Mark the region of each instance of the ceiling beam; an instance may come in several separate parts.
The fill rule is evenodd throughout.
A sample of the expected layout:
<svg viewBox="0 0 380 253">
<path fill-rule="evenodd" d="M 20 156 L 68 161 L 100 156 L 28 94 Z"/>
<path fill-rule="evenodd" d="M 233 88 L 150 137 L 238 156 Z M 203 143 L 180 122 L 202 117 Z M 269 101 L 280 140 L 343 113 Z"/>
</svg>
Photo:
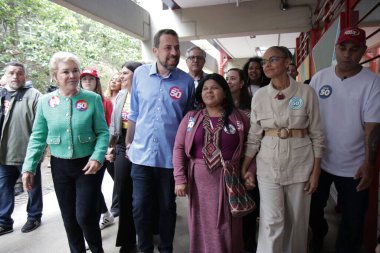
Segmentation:
<svg viewBox="0 0 380 253">
<path fill-rule="evenodd" d="M 134 37 L 144 41 L 149 39 L 151 27 L 150 20 L 150 14 L 144 9 L 132 1 L 128 0 L 106 0 L 108 1 L 100 0 L 51 0 L 51 1 L 90 18 L 123 32 Z"/>
<path fill-rule="evenodd" d="M 162 1 L 168 8 L 173 9 L 180 9 L 181 7 L 173 0 L 162 0 Z"/>
<path fill-rule="evenodd" d="M 264 1 L 258 1 L 240 2 L 238 8 L 235 3 L 173 10 L 166 10 L 159 14 L 160 19 L 155 19 L 155 25 L 158 29 L 165 28 L 171 28 L 176 30 L 182 40 L 207 39 L 239 36 L 260 35 L 278 33 L 285 33 L 307 31 L 311 29 L 311 18 L 310 8 L 307 6 L 292 7 L 285 11 L 280 10 L 278 0 L 268 0 Z"/>
</svg>

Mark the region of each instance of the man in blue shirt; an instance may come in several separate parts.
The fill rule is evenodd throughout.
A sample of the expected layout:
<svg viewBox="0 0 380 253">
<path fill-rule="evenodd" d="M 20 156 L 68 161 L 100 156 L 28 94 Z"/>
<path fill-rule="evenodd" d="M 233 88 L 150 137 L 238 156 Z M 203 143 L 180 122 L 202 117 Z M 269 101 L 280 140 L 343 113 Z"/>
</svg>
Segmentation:
<svg viewBox="0 0 380 253">
<path fill-rule="evenodd" d="M 185 113 L 193 108 L 193 97 L 195 92 L 193 80 L 189 75 L 177 68 L 180 56 L 179 42 L 177 33 L 170 29 L 164 29 L 157 32 L 154 38 L 153 52 L 156 58 L 156 63 L 149 65 L 144 65 L 135 70 L 132 85 L 131 110 L 128 116 L 129 122 L 126 143 L 126 153 L 132 163 L 131 175 L 133 182 L 133 214 L 138 240 L 139 249 L 143 252 L 153 252 L 154 248 L 152 241 L 153 214 L 152 210 L 154 198 L 158 198 L 159 206 L 159 228 L 160 242 L 158 248 L 160 252 L 173 252 L 173 243 L 176 219 L 176 210 L 172 158 L 172 153 L 177 129 Z"/>
</svg>

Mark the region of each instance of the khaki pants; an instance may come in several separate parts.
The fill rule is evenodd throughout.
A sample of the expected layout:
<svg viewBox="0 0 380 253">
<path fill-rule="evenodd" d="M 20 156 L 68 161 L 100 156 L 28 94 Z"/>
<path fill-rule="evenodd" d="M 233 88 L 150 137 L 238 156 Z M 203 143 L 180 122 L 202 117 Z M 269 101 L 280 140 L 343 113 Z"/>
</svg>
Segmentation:
<svg viewBox="0 0 380 253">
<path fill-rule="evenodd" d="M 267 182 L 258 178 L 258 183 L 260 191 L 260 217 L 258 243 L 257 253 L 307 253 L 307 241 L 309 217 L 311 195 L 306 194 L 303 189 L 306 183 L 297 183 L 284 186 L 277 184 Z"/>
</svg>

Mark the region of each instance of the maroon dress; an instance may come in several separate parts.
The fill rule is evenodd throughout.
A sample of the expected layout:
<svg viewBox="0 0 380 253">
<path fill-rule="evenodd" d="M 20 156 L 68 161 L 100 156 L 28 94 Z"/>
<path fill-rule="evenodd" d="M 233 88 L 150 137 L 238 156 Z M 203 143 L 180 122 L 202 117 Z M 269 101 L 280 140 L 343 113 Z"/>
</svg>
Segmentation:
<svg viewBox="0 0 380 253">
<path fill-rule="evenodd" d="M 174 173 L 176 184 L 188 183 L 189 209 L 189 214 L 188 218 L 190 239 L 190 253 L 239 253 L 243 252 L 242 226 L 242 218 L 238 218 L 232 217 L 229 207 L 224 180 L 222 167 L 217 168 L 210 173 L 203 159 L 202 153 L 203 141 L 203 127 L 202 123 L 203 117 L 202 113 L 190 112 L 190 115 L 186 115 L 178 130 L 175 144 L 173 157 Z M 245 135 L 249 127 L 245 115 L 238 113 L 234 113 L 229 118 L 230 131 L 228 133 L 225 128 L 221 131 L 219 148 L 221 149 L 223 157 L 225 161 L 236 159 L 240 160 Z M 210 118 L 214 126 L 217 122 L 217 118 Z"/>
</svg>

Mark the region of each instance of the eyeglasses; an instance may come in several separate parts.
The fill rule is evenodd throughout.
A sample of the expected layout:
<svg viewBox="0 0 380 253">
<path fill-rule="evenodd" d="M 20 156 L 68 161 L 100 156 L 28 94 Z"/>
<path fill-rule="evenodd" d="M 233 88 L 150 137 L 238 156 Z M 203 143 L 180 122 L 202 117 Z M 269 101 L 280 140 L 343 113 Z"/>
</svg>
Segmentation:
<svg viewBox="0 0 380 253">
<path fill-rule="evenodd" d="M 190 56 L 186 59 L 192 61 L 198 60 L 199 61 L 205 60 L 204 59 L 204 57 L 202 56 Z"/>
<path fill-rule="evenodd" d="M 285 58 L 287 57 L 279 56 L 273 56 L 268 59 L 270 60 L 267 60 L 263 59 L 262 61 L 262 65 L 264 66 L 268 64 L 268 63 L 270 64 L 278 62 L 280 59 Z"/>
</svg>

